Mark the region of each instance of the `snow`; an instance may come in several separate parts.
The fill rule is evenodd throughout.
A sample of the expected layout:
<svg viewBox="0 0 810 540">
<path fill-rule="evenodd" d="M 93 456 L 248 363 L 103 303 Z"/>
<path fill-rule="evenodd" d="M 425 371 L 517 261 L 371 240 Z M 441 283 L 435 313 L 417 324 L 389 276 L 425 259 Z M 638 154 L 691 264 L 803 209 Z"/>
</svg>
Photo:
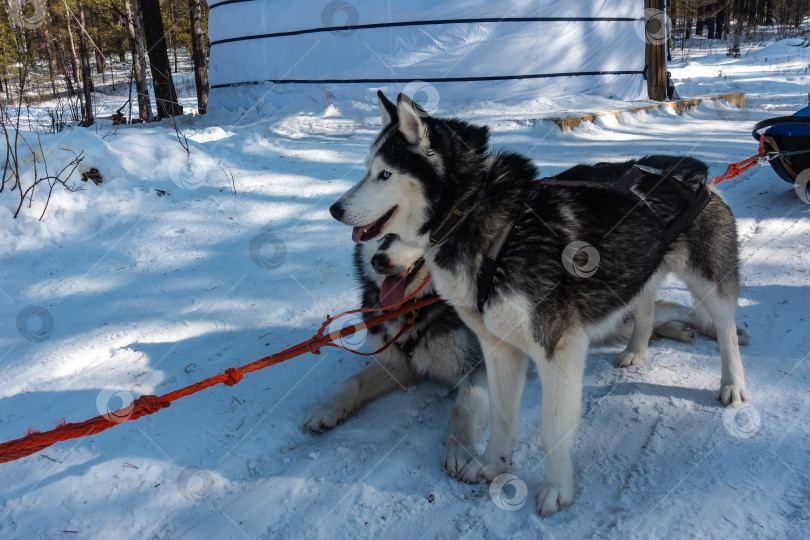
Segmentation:
<svg viewBox="0 0 810 540">
<path fill-rule="evenodd" d="M 539 433 L 541 387 L 533 370 L 524 395 L 510 478 L 495 486 L 462 484 L 444 473 L 439 463 L 452 401 L 444 387 L 430 382 L 377 401 L 331 432 L 313 437 L 299 429 L 310 410 L 368 360 L 332 348 L 250 374 L 236 387 L 219 386 L 174 403 L 170 408 L 94 436 L 58 444 L 30 457 L 0 465 L 0 538 L 37 538 L 70 535 L 94 538 L 350 538 L 355 537 L 580 538 L 723 537 L 806 538 L 810 527 L 810 370 L 808 363 L 810 207 L 768 167 L 757 167 L 718 186 L 738 218 L 743 281 L 737 322 L 751 335 L 751 344 L 742 350 L 751 402 L 744 409 L 724 410 L 715 399 L 720 377 L 717 344 L 701 337 L 692 345 L 658 340 L 645 364 L 617 371 L 612 364 L 619 347 L 593 348 L 586 369 L 583 415 L 574 456 L 577 491 L 574 505 L 545 520 L 536 515 L 532 499 L 544 472 Z M 272 94 L 252 110 L 179 118 L 176 125 L 189 139 L 190 155 L 180 146 L 172 123 L 70 130 L 41 137 L 52 169 L 83 151 L 82 171 L 96 166 L 105 180 L 73 194 L 56 190 L 42 222 L 43 192 L 13 220 L 15 193 L 0 196 L 0 354 L 0 441 L 19 438 L 30 428 L 47 431 L 63 418 L 75 422 L 122 407 L 139 394 L 162 394 L 309 339 L 325 316 L 358 306 L 352 271 L 350 230 L 330 218 L 327 207 L 362 174 L 362 157 L 380 125 L 376 103 Z M 757 152 L 749 131 L 757 120 L 793 113 L 807 103 L 809 50 L 785 40 L 749 50 L 738 60 L 715 54 L 695 55 L 670 67 L 682 97 L 734 90 L 747 92 L 744 109 L 708 101 L 680 116 L 666 110 L 607 117 L 566 132 L 536 118 L 618 105 L 607 99 L 535 100 L 519 103 L 439 102 L 437 113 L 489 123 L 496 143 L 531 156 L 546 175 L 578 163 L 620 159 L 652 153 L 689 154 L 709 162 L 712 175 Z M 673 280 L 660 296 L 685 303 L 689 295 Z"/>
</svg>

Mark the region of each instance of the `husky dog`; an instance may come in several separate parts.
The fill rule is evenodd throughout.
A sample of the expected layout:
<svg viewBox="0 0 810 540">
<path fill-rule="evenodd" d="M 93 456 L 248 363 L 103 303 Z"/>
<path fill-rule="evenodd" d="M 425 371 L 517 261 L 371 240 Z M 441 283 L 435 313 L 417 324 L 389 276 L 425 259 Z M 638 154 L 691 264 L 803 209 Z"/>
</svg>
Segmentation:
<svg viewBox="0 0 810 540">
<path fill-rule="evenodd" d="M 312 411 L 304 425 L 305 430 L 317 432 L 334 427 L 338 422 L 367 404 L 399 388 L 404 389 L 428 378 L 437 380 L 458 389 L 443 456 L 443 467 L 455 476 L 473 456 L 468 449 L 474 449 L 481 430 L 487 423 L 489 406 L 483 356 L 477 338 L 461 321 L 454 309 L 442 300 L 419 309 L 414 327 L 383 352 L 379 353 L 369 365 L 342 383 L 332 396 Z M 413 293 L 427 276 L 421 250 L 409 247 L 390 235 L 379 242 L 360 243 L 355 246 L 354 257 L 356 274 L 362 293 L 362 308 L 379 308 L 400 301 Z M 398 334 L 408 317 L 404 315 L 367 330 L 367 340 L 371 350 L 377 350 Z M 416 298 L 435 295 L 432 285 L 429 281 Z M 369 312 L 363 314 L 367 319 L 379 313 Z"/>
<path fill-rule="evenodd" d="M 451 415 L 450 428 L 442 461 L 444 469 L 455 477 L 473 456 L 472 452 L 483 428 L 487 425 L 489 404 L 487 393 L 484 358 L 475 335 L 461 322 L 454 309 L 444 301 L 420 309 L 413 329 L 399 339 L 365 368 L 348 379 L 324 402 L 313 410 L 304 423 L 304 429 L 311 432 L 319 432 L 329 429 L 365 405 L 399 388 L 405 388 L 427 378 L 439 381 L 459 390 Z M 362 292 L 362 307 L 372 309 L 393 304 L 411 295 L 427 276 L 422 250 L 408 246 L 390 233 L 380 240 L 356 244 L 354 252 L 355 273 Z M 656 300 L 653 336 L 660 338 L 669 338 L 689 343 L 694 340 L 693 328 L 710 337 L 715 337 L 713 325 L 682 304 Z M 368 329 L 368 340 L 372 350 L 377 350 L 394 337 L 405 323 L 407 316 L 403 316 Z M 614 344 L 626 344 L 632 334 L 633 322 L 627 317 L 603 342 Z M 417 295 L 417 299 L 436 294 L 429 282 Z M 367 319 L 377 313 L 370 312 L 364 314 Z"/>
<path fill-rule="evenodd" d="M 529 356 L 535 362 L 542 386 L 541 440 L 546 453 L 545 477 L 536 495 L 536 510 L 545 517 L 570 504 L 574 496 L 572 453 L 581 411 L 584 362 L 589 343 L 606 335 L 629 312 L 636 322 L 629 342 L 616 364 L 623 367 L 643 362 L 653 327 L 654 293 L 669 272 L 683 280 L 696 301 L 710 316 L 716 328 L 722 366 L 719 397 L 724 405 L 739 406 L 747 397 L 735 321 L 739 279 L 736 227 L 731 211 L 717 193 L 706 193 L 705 204 L 672 239 L 666 237 L 654 208 L 608 189 L 580 189 L 572 185 L 538 186 L 538 171 L 527 157 L 508 152 L 493 152 L 488 148 L 489 129 L 454 119 L 432 118 L 401 93 L 395 106 L 379 92 L 383 129 L 366 154 L 366 176 L 329 208 L 333 218 L 353 227 L 353 240 L 366 242 L 384 234 L 395 233 L 408 245 L 421 249 L 435 289 L 479 338 L 485 357 L 492 431 L 483 455 L 468 460 L 459 476 L 468 482 L 490 481 L 508 468 L 517 429 L 517 419 Z M 628 162 L 575 167 L 556 178 L 617 184 L 634 169 L 667 171 L 659 176 L 681 179 L 678 189 L 705 190 L 707 165 L 688 157 L 653 156 Z"/>
</svg>

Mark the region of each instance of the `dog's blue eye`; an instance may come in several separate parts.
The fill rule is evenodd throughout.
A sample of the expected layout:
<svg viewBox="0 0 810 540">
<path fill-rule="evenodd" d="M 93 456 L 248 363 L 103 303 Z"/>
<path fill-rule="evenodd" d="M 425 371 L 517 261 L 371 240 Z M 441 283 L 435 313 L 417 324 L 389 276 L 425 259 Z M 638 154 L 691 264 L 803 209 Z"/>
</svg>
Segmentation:
<svg viewBox="0 0 810 540">
<path fill-rule="evenodd" d="M 391 172 L 384 170 L 379 173 L 378 178 L 379 180 L 383 180 L 384 181 L 390 178 L 391 174 Z"/>
</svg>

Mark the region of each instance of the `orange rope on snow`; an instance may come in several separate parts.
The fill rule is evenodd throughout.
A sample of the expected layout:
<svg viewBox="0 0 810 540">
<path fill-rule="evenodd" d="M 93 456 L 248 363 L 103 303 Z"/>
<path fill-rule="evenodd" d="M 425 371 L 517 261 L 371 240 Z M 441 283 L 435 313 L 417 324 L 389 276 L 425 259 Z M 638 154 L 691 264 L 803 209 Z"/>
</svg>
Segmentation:
<svg viewBox="0 0 810 540">
<path fill-rule="evenodd" d="M 333 342 L 363 330 L 412 312 L 438 301 L 438 295 L 411 301 L 425 286 L 431 277 L 429 273 L 418 289 L 406 298 L 392 305 L 377 309 L 359 309 L 343 313 L 333 318 L 328 315 L 318 331 L 312 338 L 282 351 L 236 368 L 227 368 L 225 372 L 161 396 L 143 395 L 121 409 L 77 423 L 60 423 L 56 428 L 46 432 L 30 432 L 24 437 L 0 444 L 0 463 L 16 460 L 39 451 L 57 442 L 93 435 L 130 420 L 135 420 L 170 406 L 172 402 L 221 383 L 231 387 L 240 382 L 245 374 L 265 368 L 306 353 L 319 354 L 322 347 L 331 346 L 353 351 Z M 326 328 L 334 321 L 346 315 L 362 312 L 383 312 L 359 324 L 352 325 L 324 335 Z M 385 349 L 408 330 L 403 329 L 399 334 L 376 353 Z"/>
<path fill-rule="evenodd" d="M 764 145 L 765 139 L 764 135 L 760 135 L 759 142 L 758 154 L 740 162 L 730 164 L 724 174 L 713 178 L 709 183 L 709 185 L 715 185 L 726 180 L 736 178 L 744 172 L 758 163 L 765 155 L 765 150 Z"/>
</svg>

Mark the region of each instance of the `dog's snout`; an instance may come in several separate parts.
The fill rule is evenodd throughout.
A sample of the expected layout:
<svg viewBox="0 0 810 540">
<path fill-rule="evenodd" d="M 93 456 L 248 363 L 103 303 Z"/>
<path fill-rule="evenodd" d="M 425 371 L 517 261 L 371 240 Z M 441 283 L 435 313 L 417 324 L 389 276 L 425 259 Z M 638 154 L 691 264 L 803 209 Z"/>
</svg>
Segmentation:
<svg viewBox="0 0 810 540">
<path fill-rule="evenodd" d="M 343 207 L 339 201 L 334 203 L 334 204 L 330 206 L 329 211 L 333 218 L 340 221 L 344 215 L 345 211 Z"/>
<path fill-rule="evenodd" d="M 389 257 L 385 254 L 377 253 L 372 257 L 371 262 L 372 266 L 377 272 L 382 273 L 390 268 L 390 262 Z"/>
</svg>

